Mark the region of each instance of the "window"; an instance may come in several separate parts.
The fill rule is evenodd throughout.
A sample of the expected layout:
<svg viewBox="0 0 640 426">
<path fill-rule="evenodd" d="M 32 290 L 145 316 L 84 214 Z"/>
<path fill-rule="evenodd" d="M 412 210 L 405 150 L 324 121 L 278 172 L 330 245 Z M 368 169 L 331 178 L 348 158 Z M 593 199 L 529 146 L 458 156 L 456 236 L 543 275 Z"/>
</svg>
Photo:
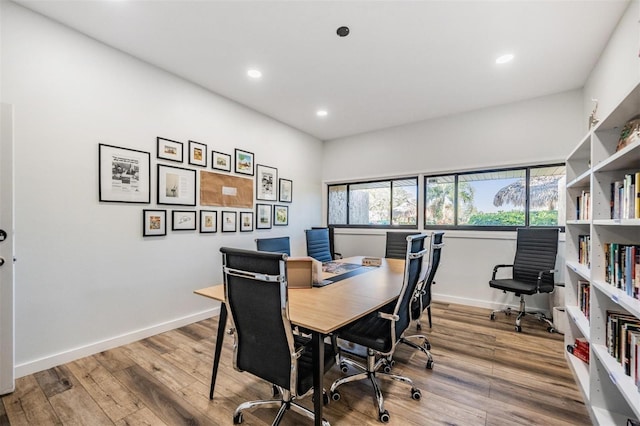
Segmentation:
<svg viewBox="0 0 640 426">
<path fill-rule="evenodd" d="M 564 208 L 559 201 L 560 188 L 564 185 L 565 165 L 552 165 L 454 174 L 425 177 L 425 227 L 489 229 L 511 229 L 524 226 L 553 226 L 564 225 L 563 215 L 559 216 L 559 208 Z"/>
<path fill-rule="evenodd" d="M 412 178 L 334 185 L 328 186 L 328 224 L 334 226 L 399 227 L 417 228 L 417 177 Z"/>
</svg>

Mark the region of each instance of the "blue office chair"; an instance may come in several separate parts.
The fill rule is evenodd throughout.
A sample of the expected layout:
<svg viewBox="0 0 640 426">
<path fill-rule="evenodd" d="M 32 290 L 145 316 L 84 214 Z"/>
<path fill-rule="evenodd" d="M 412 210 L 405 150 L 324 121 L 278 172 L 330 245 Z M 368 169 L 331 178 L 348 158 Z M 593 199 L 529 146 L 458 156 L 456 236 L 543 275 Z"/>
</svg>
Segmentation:
<svg viewBox="0 0 640 426">
<path fill-rule="evenodd" d="M 334 260 L 330 249 L 329 230 L 328 228 L 317 228 L 313 229 L 305 230 L 307 250 L 307 255 L 323 263 Z"/>
<path fill-rule="evenodd" d="M 289 237 L 277 237 L 273 238 L 259 238 L 255 240 L 258 251 L 262 251 L 278 253 L 284 253 L 290 256 L 291 254 L 290 245 L 290 241 Z"/>
<path fill-rule="evenodd" d="M 382 392 L 376 378 L 388 378 L 409 384 L 411 388 L 411 397 L 416 400 L 421 398 L 421 391 L 414 387 L 410 378 L 390 373 L 390 367 L 387 362 L 392 356 L 404 333 L 411 321 L 411 305 L 418 283 L 422 276 L 423 258 L 429 252 L 424 247 L 425 234 L 407 236 L 407 245 L 404 277 L 402 286 L 398 298 L 382 308 L 351 323 L 340 329 L 335 333 L 339 339 L 345 340 L 367 348 L 367 362 L 365 366 L 349 358 L 340 358 L 340 364 L 341 370 L 346 373 L 348 364 L 355 367 L 363 372 L 336 380 L 332 385 L 330 391 L 332 399 L 336 401 L 341 398 L 337 388 L 342 385 L 353 381 L 369 379 L 374 389 L 378 412 L 379 420 L 386 423 L 390 418 L 388 411 L 384 408 Z"/>
<path fill-rule="evenodd" d="M 315 413 L 295 401 L 312 392 L 313 380 L 312 343 L 310 338 L 294 335 L 289 317 L 286 272 L 286 254 L 244 250 L 223 247 L 219 250 L 223 253 L 223 273 L 226 304 L 232 323 L 234 338 L 233 366 L 236 370 L 250 373 L 274 385 L 278 391 L 273 399 L 245 402 L 236 407 L 233 418 L 234 424 L 243 422 L 243 413 L 246 409 L 269 407 L 280 407 L 273 424 L 277 426 L 287 410 L 291 409 L 313 420 Z M 325 344 L 324 355 L 325 371 L 331 368 L 335 361 L 335 352 L 332 345 Z M 324 426 L 330 424 L 323 419 Z"/>
</svg>

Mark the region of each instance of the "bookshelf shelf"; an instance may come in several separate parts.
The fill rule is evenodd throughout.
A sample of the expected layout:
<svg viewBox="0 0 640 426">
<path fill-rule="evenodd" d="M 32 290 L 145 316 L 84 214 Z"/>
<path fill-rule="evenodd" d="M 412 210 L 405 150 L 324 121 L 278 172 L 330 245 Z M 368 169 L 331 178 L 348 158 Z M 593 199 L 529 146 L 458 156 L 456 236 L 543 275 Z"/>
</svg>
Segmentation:
<svg viewBox="0 0 640 426">
<path fill-rule="evenodd" d="M 573 345 L 578 338 L 589 342 L 590 352 L 589 365 L 567 352 L 566 358 L 569 366 L 583 395 L 594 425 L 625 425 L 628 419 L 640 419 L 640 390 L 631 377 L 626 375 L 624 366 L 608 353 L 611 347 L 609 324 L 615 312 L 629 314 L 640 322 L 640 300 L 605 281 L 605 276 L 613 273 L 609 263 L 616 252 L 604 252 L 615 244 L 622 246 L 640 246 L 640 219 L 611 219 L 625 209 L 617 210 L 618 202 L 624 192 L 614 192 L 625 176 L 640 171 L 640 139 L 616 151 L 620 132 L 625 123 L 634 116 L 640 114 L 640 82 L 621 101 L 616 108 L 585 136 L 567 158 L 566 213 L 566 245 L 565 308 L 569 325 L 565 338 L 565 345 Z M 589 302 L 588 320 L 581 308 L 581 299 Z M 578 262 L 579 257 L 583 257 L 586 250 L 589 266 Z M 588 204 L 582 203 L 581 198 L 587 192 L 590 197 Z M 633 258 L 634 251 L 628 251 L 628 257 Z M 629 193 L 625 193 L 625 200 L 629 199 Z M 621 268 L 626 275 L 629 269 Z M 628 282 L 621 279 L 621 286 Z M 614 204 L 612 194 L 617 195 Z M 615 260 L 617 264 L 622 264 L 622 260 Z"/>
</svg>

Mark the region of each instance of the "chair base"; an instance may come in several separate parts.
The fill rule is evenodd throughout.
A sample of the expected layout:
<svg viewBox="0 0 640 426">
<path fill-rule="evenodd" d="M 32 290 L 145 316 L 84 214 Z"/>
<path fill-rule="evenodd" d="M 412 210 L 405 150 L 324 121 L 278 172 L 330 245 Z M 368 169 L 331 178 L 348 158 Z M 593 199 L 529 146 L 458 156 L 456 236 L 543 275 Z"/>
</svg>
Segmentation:
<svg viewBox="0 0 640 426">
<path fill-rule="evenodd" d="M 240 424 L 243 420 L 243 411 L 250 409 L 259 408 L 280 407 L 278 412 L 271 426 L 277 426 L 281 421 L 286 411 L 290 409 L 312 420 L 315 420 L 314 412 L 294 402 L 290 391 L 274 386 L 273 391 L 275 397 L 276 395 L 276 389 L 282 397 L 278 399 L 264 400 L 258 400 L 245 402 L 239 405 L 234 412 L 233 421 L 234 424 Z M 330 423 L 323 418 L 322 421 L 323 426 L 330 426 Z"/>
<path fill-rule="evenodd" d="M 430 351 L 431 346 L 429 341 L 427 337 L 421 334 L 416 334 L 418 335 L 405 336 L 400 339 L 400 342 L 420 351 L 426 355 L 427 359 L 426 368 L 429 369 L 433 369 L 434 364 L 433 357 Z M 412 342 L 416 339 L 422 341 L 422 344 L 419 344 Z"/>
<path fill-rule="evenodd" d="M 342 371 L 346 373 L 347 365 L 350 365 L 362 371 L 362 372 L 337 379 L 332 385 L 330 389 L 331 398 L 336 402 L 341 398 L 340 394 L 337 390 L 338 387 L 346 383 L 368 379 L 371 383 L 374 391 L 379 418 L 381 422 L 385 423 L 390 420 L 390 416 L 388 412 L 384 407 L 384 398 L 377 379 L 380 378 L 390 379 L 409 384 L 411 387 L 411 397 L 415 400 L 421 399 L 421 391 L 413 386 L 413 381 L 408 377 L 392 374 L 388 370 L 388 361 L 387 357 L 382 357 L 376 360 L 375 353 L 372 349 L 367 349 L 367 365 L 364 366 L 353 360 L 348 358 L 342 358 L 339 365 Z"/>
<path fill-rule="evenodd" d="M 539 322 L 545 322 L 547 325 L 547 331 L 551 333 L 556 332 L 555 328 L 551 319 L 547 318 L 545 314 L 541 312 L 526 311 L 525 307 L 525 303 L 524 296 L 520 294 L 520 304 L 518 314 L 515 323 L 515 331 L 520 332 L 522 331 L 521 323 L 522 319 L 528 316 L 536 318 Z M 490 315 L 490 320 L 495 320 L 495 313 L 503 313 L 508 316 L 512 315 L 515 311 L 508 307 L 500 310 L 494 310 Z"/>
</svg>

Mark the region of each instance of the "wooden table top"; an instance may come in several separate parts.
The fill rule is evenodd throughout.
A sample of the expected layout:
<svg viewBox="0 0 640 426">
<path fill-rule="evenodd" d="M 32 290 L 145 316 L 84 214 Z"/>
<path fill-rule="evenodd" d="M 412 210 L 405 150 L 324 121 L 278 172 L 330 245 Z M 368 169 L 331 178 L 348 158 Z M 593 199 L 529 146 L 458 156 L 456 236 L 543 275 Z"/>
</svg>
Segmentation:
<svg viewBox="0 0 640 426">
<path fill-rule="evenodd" d="M 290 319 L 293 324 L 325 334 L 330 333 L 347 324 L 381 307 L 398 297 L 402 284 L 404 273 L 404 259 L 382 259 L 382 265 L 371 270 L 336 282 L 323 287 L 316 287 L 305 289 L 288 289 Z M 223 284 L 196 290 L 195 293 L 221 302 L 225 301 L 224 296 Z M 358 256 L 338 260 L 345 263 L 361 264 L 362 256 Z"/>
</svg>

